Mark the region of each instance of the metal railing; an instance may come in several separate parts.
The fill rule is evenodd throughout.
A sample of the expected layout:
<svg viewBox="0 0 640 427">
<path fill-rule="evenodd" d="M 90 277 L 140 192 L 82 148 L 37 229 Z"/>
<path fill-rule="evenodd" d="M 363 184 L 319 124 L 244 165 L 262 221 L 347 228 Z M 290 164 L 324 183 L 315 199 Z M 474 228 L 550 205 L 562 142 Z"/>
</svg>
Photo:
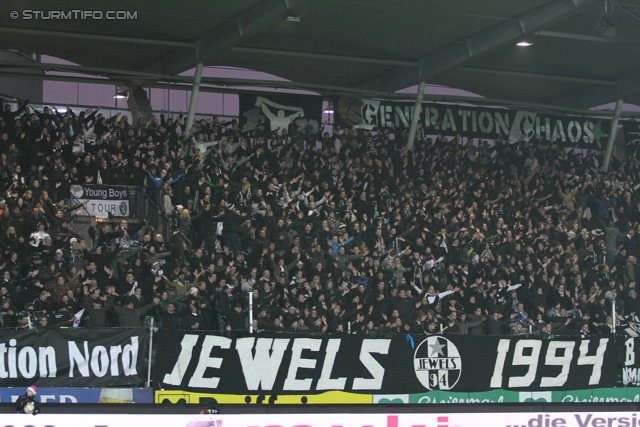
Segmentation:
<svg viewBox="0 0 640 427">
<path fill-rule="evenodd" d="M 65 114 L 67 109 L 71 109 L 76 115 L 88 109 L 94 110 L 98 108 L 96 105 L 76 104 L 41 103 L 30 103 L 28 105 L 42 113 L 46 106 L 52 109 L 56 108 L 61 114 Z M 109 118 L 119 113 L 123 116 L 128 116 L 130 124 L 136 126 L 132 119 L 132 114 L 127 106 L 116 106 L 114 107 L 105 107 L 98 111 L 108 118 Z M 217 117 L 221 121 L 229 121 L 234 117 L 230 115 L 210 113 L 195 113 L 195 119 L 198 120 Z M 164 110 L 165 119 L 171 119 L 175 120 L 182 113 L 186 121 L 186 111 Z M 19 102 L 5 102 L 5 105 L 10 105 L 12 110 L 16 110 L 19 106 Z M 153 113 L 158 119 L 162 110 L 154 110 Z"/>
</svg>

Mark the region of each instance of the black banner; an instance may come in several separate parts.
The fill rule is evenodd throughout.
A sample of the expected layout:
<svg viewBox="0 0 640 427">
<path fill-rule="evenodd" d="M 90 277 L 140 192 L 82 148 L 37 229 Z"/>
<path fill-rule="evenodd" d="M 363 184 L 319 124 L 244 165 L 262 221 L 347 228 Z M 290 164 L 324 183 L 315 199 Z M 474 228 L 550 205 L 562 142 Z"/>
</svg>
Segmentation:
<svg viewBox="0 0 640 427">
<path fill-rule="evenodd" d="M 623 124 L 624 138 L 625 136 L 626 152 L 627 156 L 632 157 L 636 157 L 640 150 L 640 121 L 634 120 L 632 121 L 625 121 Z"/>
<path fill-rule="evenodd" d="M 50 387 L 89 386 L 93 387 L 135 385 L 145 382 L 143 367 L 145 351 L 148 345 L 148 331 L 142 328 L 136 329 L 126 329 L 113 328 L 100 330 L 80 329 L 58 330 L 0 330 L 0 387 L 26 387 L 37 382 L 37 386 Z"/>
<path fill-rule="evenodd" d="M 169 334 L 160 331 L 159 346 L 165 350 L 162 364 L 157 363 L 155 369 L 157 384 L 162 388 L 228 394 L 284 393 L 299 392 L 314 394 L 331 390 L 383 394 L 417 393 L 433 390 L 469 392 L 502 389 L 536 391 L 583 389 L 616 386 L 616 347 L 609 338 L 586 340 L 551 340 L 462 336 L 434 336 L 415 342 L 404 337 L 369 339 L 362 336 L 335 336 L 318 338 L 270 337 L 264 335 L 233 339 L 225 337 L 193 333 Z"/>
<path fill-rule="evenodd" d="M 554 139 L 558 145 L 600 150 L 605 148 L 611 125 L 611 120 L 569 116 L 556 116 L 521 110 L 512 110 L 501 108 L 487 108 L 440 104 L 424 102 L 418 119 L 424 124 L 424 132 L 429 135 L 442 134 L 448 136 L 462 135 L 467 137 L 492 139 L 502 135 L 512 141 L 518 141 L 524 134 L 526 141 L 538 134 L 549 140 Z M 335 114 L 336 124 L 342 126 L 354 126 L 359 129 L 409 128 L 414 109 L 414 103 L 386 101 L 348 97 L 342 97 L 333 102 L 337 107 Z"/>
<path fill-rule="evenodd" d="M 317 122 L 321 122 L 322 116 L 323 99 L 319 96 L 282 94 L 266 94 L 258 95 L 241 93 L 239 96 L 239 110 L 242 118 L 242 122 L 247 124 L 250 128 L 254 128 L 261 120 L 266 119 L 267 125 L 266 130 L 287 129 L 292 118 L 299 126 L 306 126 L 308 119 L 313 119 Z"/>
<path fill-rule="evenodd" d="M 629 337 L 619 343 L 618 350 L 622 364 L 622 384 L 625 386 L 631 385 L 632 386 L 640 386 L 640 338 Z"/>
</svg>

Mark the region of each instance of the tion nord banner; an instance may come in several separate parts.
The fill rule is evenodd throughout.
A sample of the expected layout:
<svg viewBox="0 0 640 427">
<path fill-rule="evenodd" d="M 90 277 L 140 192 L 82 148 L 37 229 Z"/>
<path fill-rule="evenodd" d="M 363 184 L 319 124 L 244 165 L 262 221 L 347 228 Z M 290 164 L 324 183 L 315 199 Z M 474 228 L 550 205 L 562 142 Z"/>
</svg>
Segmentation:
<svg viewBox="0 0 640 427">
<path fill-rule="evenodd" d="M 13 331 L 15 330 L 0 331 L 0 387 L 26 387 L 34 383 L 41 387 L 90 387 L 136 385 L 145 382 L 143 367 L 145 349 L 148 343 L 148 331 L 142 328 L 132 329 L 108 328 L 110 329 L 29 330 Z"/>
<path fill-rule="evenodd" d="M 162 363 L 157 363 L 153 371 L 161 389 L 254 396 L 267 393 L 273 399 L 278 395 L 320 394 L 329 391 L 338 391 L 382 395 L 422 393 L 432 391 L 475 392 L 495 390 L 536 391 L 574 390 L 616 386 L 616 345 L 607 338 L 587 340 L 563 340 L 517 339 L 464 336 L 433 336 L 413 344 L 404 337 L 372 339 L 351 335 L 316 338 L 306 338 L 261 335 L 241 338 L 231 338 L 195 333 L 166 334 L 161 331 L 158 335 L 159 345 L 165 352 Z"/>
</svg>

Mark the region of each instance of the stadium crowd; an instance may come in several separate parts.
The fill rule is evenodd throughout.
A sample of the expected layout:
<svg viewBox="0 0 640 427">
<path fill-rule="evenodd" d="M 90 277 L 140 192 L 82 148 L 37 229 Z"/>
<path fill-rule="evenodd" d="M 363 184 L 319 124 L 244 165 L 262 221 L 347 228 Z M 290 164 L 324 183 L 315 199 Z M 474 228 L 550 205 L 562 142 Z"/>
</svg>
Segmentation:
<svg viewBox="0 0 640 427">
<path fill-rule="evenodd" d="M 168 118 L 162 113 L 130 124 L 127 116 L 104 117 L 100 109 L 62 113 L 47 107 L 41 112 L 25 103 L 15 110 L 6 105 L 0 114 L 1 257 L 0 318 L 3 327 L 140 327 L 145 316 L 155 316 L 163 327 L 231 332 L 248 328 L 248 293 L 253 293 L 253 332 L 361 333 L 373 336 L 408 333 L 499 334 L 537 334 L 547 339 L 564 333 L 584 337 L 611 333 L 614 322 L 634 327 L 639 322 L 640 302 L 636 288 L 640 247 L 640 168 L 636 158 L 613 157 L 609 171 L 602 171 L 602 153 L 563 147 L 539 136 L 511 142 L 498 135 L 492 142 L 459 136 L 426 135 L 420 124 L 414 148 L 406 150 L 407 130 L 391 129 L 366 131 L 336 126 L 331 133 L 313 119 L 291 123 L 287 129 L 271 130 L 267 120 L 252 129 L 238 121 L 199 120 L 185 139 L 185 117 Z M 87 236 L 71 224 L 84 207 L 70 198 L 70 186 L 77 184 L 128 185 L 143 187 L 153 204 L 153 215 L 138 223 L 114 216 L 105 222 L 91 222 Z M 157 231 L 163 218 L 171 218 L 172 232 L 166 235 Z"/>
</svg>

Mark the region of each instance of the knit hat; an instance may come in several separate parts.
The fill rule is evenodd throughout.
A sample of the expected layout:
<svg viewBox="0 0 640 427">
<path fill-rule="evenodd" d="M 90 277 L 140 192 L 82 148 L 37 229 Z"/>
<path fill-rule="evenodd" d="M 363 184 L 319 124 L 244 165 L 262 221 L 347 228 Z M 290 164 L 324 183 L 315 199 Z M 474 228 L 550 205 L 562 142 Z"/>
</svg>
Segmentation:
<svg viewBox="0 0 640 427">
<path fill-rule="evenodd" d="M 188 294 L 193 295 L 198 292 L 198 289 L 195 287 L 191 287 Z"/>
<path fill-rule="evenodd" d="M 37 387 L 34 385 L 32 385 L 27 388 L 27 392 L 32 392 L 35 396 L 37 393 Z"/>
</svg>

